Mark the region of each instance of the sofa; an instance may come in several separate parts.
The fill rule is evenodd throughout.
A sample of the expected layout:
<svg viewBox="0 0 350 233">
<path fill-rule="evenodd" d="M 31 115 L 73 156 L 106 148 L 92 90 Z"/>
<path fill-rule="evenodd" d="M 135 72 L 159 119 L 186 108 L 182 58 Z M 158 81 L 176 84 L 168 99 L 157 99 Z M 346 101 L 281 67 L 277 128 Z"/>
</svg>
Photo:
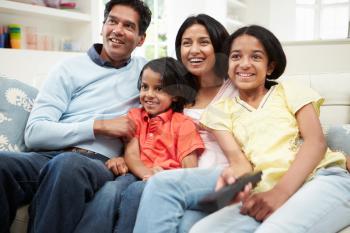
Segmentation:
<svg viewBox="0 0 350 233">
<path fill-rule="evenodd" d="M 340 150 L 350 155 L 350 123 L 350 88 L 350 73 L 328 74 L 307 74 L 282 77 L 281 79 L 293 79 L 311 87 L 320 93 L 326 100 L 324 105 L 321 109 L 321 114 L 320 118 L 322 123 L 329 147 L 334 150 Z M 0 150 L 17 151 L 23 151 L 27 150 L 23 142 L 23 131 L 34 99 L 37 93 L 37 89 L 24 80 L 20 81 L 4 77 L 0 77 Z M 22 233 L 26 232 L 27 222 L 28 222 L 27 205 L 18 209 L 16 217 L 11 227 L 11 233 Z M 341 233 L 350 233 L 350 226 L 341 231 Z"/>
</svg>

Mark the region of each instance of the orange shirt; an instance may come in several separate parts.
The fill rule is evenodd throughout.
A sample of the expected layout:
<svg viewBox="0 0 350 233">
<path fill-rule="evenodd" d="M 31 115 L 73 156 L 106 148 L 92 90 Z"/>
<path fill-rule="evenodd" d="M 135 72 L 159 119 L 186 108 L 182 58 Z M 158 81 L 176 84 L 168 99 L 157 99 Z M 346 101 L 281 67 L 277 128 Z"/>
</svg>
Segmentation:
<svg viewBox="0 0 350 233">
<path fill-rule="evenodd" d="M 135 135 L 139 140 L 141 161 L 145 164 L 144 165 L 150 168 L 157 166 L 167 169 L 181 168 L 181 163 L 182 159 L 192 152 L 197 150 L 199 155 L 204 149 L 204 145 L 202 140 L 197 132 L 195 125 L 191 119 L 181 113 L 173 112 L 171 109 L 152 118 L 149 118 L 147 113 L 142 109 L 138 108 L 136 109 L 131 109 L 128 114 L 128 117 L 134 121 L 137 127 Z"/>
</svg>

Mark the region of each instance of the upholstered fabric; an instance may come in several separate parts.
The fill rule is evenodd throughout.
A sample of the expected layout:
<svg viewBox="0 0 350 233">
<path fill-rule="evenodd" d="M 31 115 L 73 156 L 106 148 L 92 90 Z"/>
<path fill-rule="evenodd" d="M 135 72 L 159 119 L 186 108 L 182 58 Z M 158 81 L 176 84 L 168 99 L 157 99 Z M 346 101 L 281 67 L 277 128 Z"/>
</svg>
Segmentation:
<svg viewBox="0 0 350 233">
<path fill-rule="evenodd" d="M 13 79 L 3 78 L 0 77 L 0 151 L 26 151 L 27 149 L 24 143 L 24 131 L 29 114 L 33 104 L 34 99 L 37 93 L 36 89 L 26 84 L 19 81 Z"/>
<path fill-rule="evenodd" d="M 333 151 L 340 151 L 347 155 L 350 155 L 350 124 L 343 124 L 345 125 L 341 125 L 331 126 L 326 129 L 326 137 L 328 145 Z"/>
</svg>

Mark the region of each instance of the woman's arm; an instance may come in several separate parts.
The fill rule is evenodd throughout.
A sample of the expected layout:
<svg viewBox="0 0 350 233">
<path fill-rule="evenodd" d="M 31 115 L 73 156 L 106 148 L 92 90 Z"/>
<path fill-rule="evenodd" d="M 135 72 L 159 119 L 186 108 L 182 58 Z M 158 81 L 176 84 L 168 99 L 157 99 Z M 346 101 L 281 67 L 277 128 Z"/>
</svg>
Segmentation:
<svg viewBox="0 0 350 233">
<path fill-rule="evenodd" d="M 138 138 L 134 137 L 135 138 L 132 138 L 130 142 L 127 144 L 125 152 L 125 161 L 128 167 L 133 174 L 141 179 L 142 179 L 147 176 L 151 176 L 153 174 L 152 170 L 146 167 L 143 163 L 140 158 L 140 150 Z"/>
<path fill-rule="evenodd" d="M 182 168 L 190 168 L 197 167 L 198 165 L 198 160 L 197 153 L 194 151 L 190 153 L 190 154 L 183 158 L 183 161 L 182 159 L 181 164 Z"/>
<path fill-rule="evenodd" d="M 248 214 L 260 221 L 265 219 L 288 200 L 288 198 L 294 194 L 303 184 L 319 163 L 324 157 L 327 147 L 318 116 L 312 104 L 310 103 L 301 108 L 296 114 L 297 123 L 302 137 L 304 141 L 299 150 L 294 160 L 289 169 L 273 189 L 266 192 L 255 194 L 245 202 L 241 210 L 242 214 Z"/>
</svg>

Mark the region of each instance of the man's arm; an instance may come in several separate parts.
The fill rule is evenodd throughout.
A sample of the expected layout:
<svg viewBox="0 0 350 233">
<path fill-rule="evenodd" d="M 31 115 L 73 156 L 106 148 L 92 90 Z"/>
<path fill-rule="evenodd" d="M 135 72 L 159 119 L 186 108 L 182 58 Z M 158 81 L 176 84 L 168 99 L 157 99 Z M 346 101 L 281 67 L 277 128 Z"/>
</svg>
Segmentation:
<svg viewBox="0 0 350 233">
<path fill-rule="evenodd" d="M 37 97 L 32 111 L 28 120 L 25 132 L 25 143 L 29 148 L 38 149 L 43 149 L 52 150 L 65 148 L 88 142 L 94 141 L 96 135 L 103 135 L 117 137 L 130 137 L 130 132 L 133 128 L 132 123 L 125 117 L 116 118 L 111 120 L 95 120 L 94 113 L 90 112 L 84 113 L 86 107 L 89 107 L 84 98 L 79 99 L 81 95 L 86 94 L 83 92 L 79 93 L 79 88 L 70 76 L 64 66 L 60 66 L 50 74 L 49 78 L 44 84 Z M 81 101 L 81 109 L 77 109 L 82 113 L 71 112 L 67 114 L 68 109 L 74 101 Z M 70 122 L 64 120 L 64 114 L 72 119 Z M 115 129 L 116 132 L 112 133 Z M 90 93 L 92 96 L 94 93 Z"/>
<path fill-rule="evenodd" d="M 131 119 L 126 116 L 123 116 L 112 119 L 104 120 L 95 120 L 94 123 L 93 128 L 95 136 L 96 135 L 102 135 L 112 137 L 122 137 L 126 139 L 126 141 L 129 141 L 133 136 L 136 128 L 135 124 Z"/>
<path fill-rule="evenodd" d="M 64 71 L 64 67 L 61 65 L 52 72 L 40 91 L 37 97 L 33 108 L 30 114 L 25 131 L 25 143 L 29 148 L 38 149 L 59 149 L 71 146 L 78 143 L 94 139 L 93 128 L 93 119 L 70 123 L 64 123 L 60 122 L 61 117 L 67 109 L 73 96 L 74 88 L 73 82 L 65 77 L 69 75 Z"/>
</svg>

